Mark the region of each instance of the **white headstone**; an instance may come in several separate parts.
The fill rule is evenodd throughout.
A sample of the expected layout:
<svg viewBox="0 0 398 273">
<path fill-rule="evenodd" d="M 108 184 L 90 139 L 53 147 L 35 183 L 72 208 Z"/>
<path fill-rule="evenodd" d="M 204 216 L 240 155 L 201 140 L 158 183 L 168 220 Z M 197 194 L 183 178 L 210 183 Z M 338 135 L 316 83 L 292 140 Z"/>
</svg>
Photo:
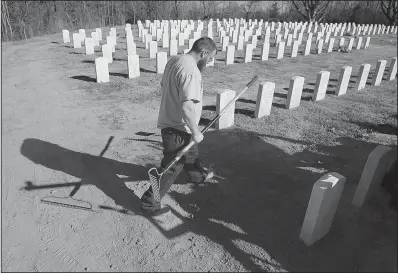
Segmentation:
<svg viewBox="0 0 398 273">
<path fill-rule="evenodd" d="M 98 37 L 98 33 L 96 32 L 91 32 L 91 36 L 93 40 L 94 46 L 98 46 L 100 45 Z"/>
<path fill-rule="evenodd" d="M 130 79 L 135 78 L 140 76 L 140 70 L 139 59 L 139 55 L 133 54 L 132 55 L 128 55 L 127 61 L 128 71 L 128 78 Z"/>
<path fill-rule="evenodd" d="M 94 42 L 92 38 L 86 38 L 85 41 L 85 51 L 86 55 L 93 55 L 94 53 Z"/>
<path fill-rule="evenodd" d="M 98 40 L 101 41 L 102 39 L 102 32 L 101 28 L 96 28 L 96 31 L 98 35 Z"/>
<path fill-rule="evenodd" d="M 367 37 L 365 41 L 365 44 L 364 49 L 367 49 L 369 45 L 371 37 Z"/>
<path fill-rule="evenodd" d="M 379 145 L 369 154 L 354 196 L 352 202 L 353 206 L 361 207 L 364 203 L 370 196 L 373 192 L 379 188 L 384 176 L 391 166 L 392 161 L 396 158 L 396 149 L 391 149 L 390 147 Z"/>
<path fill-rule="evenodd" d="M 109 82 L 109 76 L 108 59 L 103 57 L 100 57 L 95 59 L 95 67 L 96 73 L 97 83 L 108 82 Z"/>
<path fill-rule="evenodd" d="M 386 60 L 378 60 L 375 72 L 373 75 L 372 80 L 372 86 L 376 86 L 380 85 L 380 84 L 382 80 L 383 76 L 386 65 Z"/>
<path fill-rule="evenodd" d="M 244 61 L 245 63 L 252 62 L 252 58 L 253 48 L 252 44 L 247 44 L 245 47 L 245 52 Z"/>
<path fill-rule="evenodd" d="M 262 47 L 261 54 L 261 59 L 262 61 L 267 60 L 268 60 L 269 50 L 269 46 L 270 46 L 268 41 L 266 40 L 265 40 Z"/>
<path fill-rule="evenodd" d="M 260 118 L 264 116 L 269 116 L 271 110 L 274 93 L 275 85 L 275 83 L 271 82 L 264 82 L 259 84 L 258 92 L 257 94 L 256 107 L 254 117 L 256 118 Z"/>
<path fill-rule="evenodd" d="M 86 34 L 85 29 L 79 29 L 79 34 L 81 39 L 79 40 L 84 41 L 85 37 L 86 39 Z"/>
<path fill-rule="evenodd" d="M 222 51 L 226 51 L 227 46 L 229 45 L 229 36 L 223 36 L 222 39 Z"/>
<path fill-rule="evenodd" d="M 163 33 L 162 38 L 162 47 L 165 48 L 169 48 L 169 36 L 167 32 L 165 33 Z"/>
<path fill-rule="evenodd" d="M 356 46 L 356 50 L 359 50 L 361 48 L 362 42 L 362 37 L 358 37 Z"/>
<path fill-rule="evenodd" d="M 243 50 L 244 48 L 244 36 L 239 36 L 238 39 L 238 45 L 237 50 Z"/>
<path fill-rule="evenodd" d="M 278 43 L 277 48 L 277 55 L 276 59 L 282 59 L 284 55 L 285 42 L 282 42 L 282 41 Z"/>
<path fill-rule="evenodd" d="M 291 57 L 297 57 L 297 55 L 299 43 L 298 41 L 294 41 L 293 44 L 292 48 L 291 49 Z"/>
<path fill-rule="evenodd" d="M 229 45 L 227 48 L 226 54 L 225 65 L 233 64 L 234 62 L 235 46 L 233 45 Z"/>
<path fill-rule="evenodd" d="M 308 36 L 308 38 L 306 42 L 306 45 L 304 53 L 305 56 L 309 55 L 310 53 L 312 41 L 312 33 L 309 33 Z"/>
<path fill-rule="evenodd" d="M 73 33 L 73 42 L 74 48 L 81 48 L 81 40 L 80 36 L 81 38 L 80 34 L 76 33 Z"/>
<path fill-rule="evenodd" d="M 127 55 L 136 54 L 136 45 L 133 41 L 128 39 L 127 42 Z"/>
<path fill-rule="evenodd" d="M 318 74 L 314 91 L 312 98 L 312 101 L 317 101 L 322 100 L 325 98 L 326 92 L 328 85 L 330 74 L 330 72 L 328 71 L 320 71 Z"/>
<path fill-rule="evenodd" d="M 352 36 L 349 40 L 348 46 L 347 49 L 349 51 L 351 51 L 354 43 L 354 39 Z"/>
<path fill-rule="evenodd" d="M 178 46 L 184 46 L 185 40 L 184 35 L 183 33 L 179 33 L 178 36 Z"/>
<path fill-rule="evenodd" d="M 149 44 L 149 58 L 151 59 L 156 58 L 157 48 L 157 42 L 155 41 L 150 41 Z"/>
<path fill-rule="evenodd" d="M 102 49 L 103 57 L 107 59 L 108 61 L 108 63 L 112 63 L 113 61 L 112 49 L 113 45 L 109 44 L 104 44 L 106 45 L 102 45 Z"/>
<path fill-rule="evenodd" d="M 358 91 L 363 89 L 366 85 L 370 69 L 371 65 L 369 64 L 362 64 L 360 67 L 359 73 L 358 76 L 358 80 L 356 86 Z"/>
<path fill-rule="evenodd" d="M 329 41 L 327 52 L 329 53 L 333 51 L 333 48 L 335 39 L 334 38 L 330 38 Z"/>
<path fill-rule="evenodd" d="M 392 58 L 389 68 L 387 77 L 387 81 L 391 81 L 395 79 L 397 72 L 397 57 L 393 57 L 395 58 Z"/>
<path fill-rule="evenodd" d="M 317 181 L 315 183 L 313 187 L 300 234 L 300 238 L 308 247 L 323 237 L 328 233 L 332 225 L 333 219 L 339 203 L 344 187 L 347 178 L 337 173 L 333 172 L 323 176 Z"/>
<path fill-rule="evenodd" d="M 157 74 L 163 74 L 164 72 L 165 67 L 167 63 L 167 53 L 165 52 L 158 52 L 156 55 L 156 68 Z"/>
<path fill-rule="evenodd" d="M 174 56 L 178 54 L 178 43 L 176 39 L 171 39 L 170 42 L 169 54 L 170 56 Z"/>
<path fill-rule="evenodd" d="M 227 104 L 232 101 L 232 100 L 236 95 L 236 91 L 230 90 L 226 90 L 217 92 L 216 107 L 216 114 L 220 113 L 222 109 L 224 109 Z M 215 124 L 216 129 L 222 129 L 227 128 L 233 126 L 234 122 L 235 103 L 230 108 L 223 113 L 223 114 Z"/>
<path fill-rule="evenodd" d="M 286 109 L 291 109 L 299 106 L 300 104 L 301 98 L 305 77 L 295 76 L 290 79 L 290 82 L 288 94 L 288 95 L 286 103 Z"/>
<path fill-rule="evenodd" d="M 69 30 L 64 30 L 62 31 L 63 35 L 63 42 L 65 43 L 69 43 L 70 41 L 70 39 Z"/>
<path fill-rule="evenodd" d="M 321 54 L 322 53 L 323 43 L 323 39 L 321 39 L 318 41 L 317 48 L 317 54 Z"/>
<path fill-rule="evenodd" d="M 253 35 L 252 38 L 252 43 L 253 49 L 255 49 L 257 45 L 257 35 Z"/>
<path fill-rule="evenodd" d="M 348 66 L 343 66 L 341 69 L 338 82 L 335 93 L 337 96 L 344 95 L 346 92 L 348 87 L 351 74 L 352 70 L 352 67 Z"/>
</svg>

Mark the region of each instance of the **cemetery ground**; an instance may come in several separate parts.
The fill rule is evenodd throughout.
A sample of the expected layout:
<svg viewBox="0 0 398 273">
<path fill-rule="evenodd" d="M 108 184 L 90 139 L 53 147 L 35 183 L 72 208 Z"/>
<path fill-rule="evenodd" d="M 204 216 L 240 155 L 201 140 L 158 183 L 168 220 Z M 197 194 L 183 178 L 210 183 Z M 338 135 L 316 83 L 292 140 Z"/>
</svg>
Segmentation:
<svg viewBox="0 0 398 273">
<path fill-rule="evenodd" d="M 397 50 L 396 35 L 372 35 L 369 48 L 346 53 L 338 52 L 303 55 L 301 46 L 297 58 L 286 57 L 276 61 L 276 47 L 270 47 L 270 60 L 260 61 L 261 40 L 253 54 L 253 63 L 243 63 L 243 51 L 237 51 L 234 65 L 224 66 L 225 52 L 218 52 L 214 67 L 208 67 L 203 75 L 205 99 L 201 125 L 205 124 L 215 116 L 216 91 L 225 89 L 240 90 L 257 74 L 260 79 L 236 102 L 235 125 L 228 129 L 209 131 L 200 145 L 200 153 L 205 164 L 215 169 L 216 177 L 201 187 L 188 183 L 185 173 L 179 177 L 163 201 L 172 211 L 164 216 L 146 217 L 139 214 L 140 197 L 149 185 L 147 169 L 159 163 L 162 155 L 160 131 L 155 128 L 160 97 L 159 85 L 162 75 L 156 74 L 155 59 L 149 59 L 149 52 L 139 38 L 135 26 L 133 32 L 140 60 L 141 74 L 139 78 L 127 79 L 127 52 L 123 45 L 123 27 L 118 27 L 118 43 L 113 63 L 109 65 L 110 83 L 96 83 L 94 59 L 102 55 L 97 47 L 95 56 L 84 55 L 84 48 L 76 49 L 62 43 L 62 34 L 34 38 L 28 41 L 2 44 L 2 267 L 4 271 L 314 271 L 397 271 L 397 213 L 388 208 L 389 195 L 381 189 L 360 209 L 350 205 L 368 155 L 377 145 L 397 146 L 397 79 L 374 87 L 369 85 L 378 60 L 385 59 L 388 67 Z M 326 172 L 336 172 L 348 178 L 330 232 L 310 248 L 298 239 L 313 185 Z M 41 203 L 40 198 L 50 195 L 67 196 L 78 181 L 83 183 L 74 198 L 90 202 L 96 212 L 53 206 Z M 258 84 L 265 81 L 275 82 L 275 93 L 270 116 L 254 120 L 254 113 Z M 284 108 L 289 80 L 294 76 L 306 77 L 300 107 L 289 110 Z M 310 100 L 318 72 L 323 70 L 331 72 L 326 98 L 316 103 Z M 337 82 L 341 67 L 347 65 L 353 69 L 347 94 L 340 96 L 332 94 Z M 371 72 L 365 89 L 355 92 L 356 76 L 362 63 L 371 63 Z M 111 136 L 115 136 L 107 149 L 105 145 Z"/>
</svg>

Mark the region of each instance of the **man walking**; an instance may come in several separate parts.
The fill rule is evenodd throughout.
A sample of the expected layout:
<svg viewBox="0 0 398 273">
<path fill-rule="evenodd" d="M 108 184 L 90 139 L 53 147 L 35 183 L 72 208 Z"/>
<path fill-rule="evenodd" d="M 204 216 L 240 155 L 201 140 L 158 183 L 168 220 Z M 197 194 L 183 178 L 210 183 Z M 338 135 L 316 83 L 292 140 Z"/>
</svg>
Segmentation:
<svg viewBox="0 0 398 273">
<path fill-rule="evenodd" d="M 160 182 L 160 197 L 162 198 L 167 192 L 183 169 L 187 172 L 192 183 L 201 183 L 213 177 L 213 173 L 202 166 L 199 158 L 198 143 L 202 141 L 204 137 L 198 127 L 202 109 L 203 90 L 202 77 L 201 73 L 208 63 L 212 61 L 217 52 L 217 47 L 213 40 L 207 37 L 202 37 L 194 42 L 192 48 L 187 54 L 175 56 L 170 59 L 166 65 L 164 73 L 161 82 L 161 88 L 162 96 L 158 119 L 157 126 L 161 131 L 163 146 L 163 158 L 161 162 L 161 172 L 192 139 L 195 143 L 185 155 L 173 166 L 164 174 Z M 161 209 L 161 204 L 154 199 L 152 186 L 141 197 L 142 204 L 141 209 L 145 212 L 155 212 Z"/>
</svg>

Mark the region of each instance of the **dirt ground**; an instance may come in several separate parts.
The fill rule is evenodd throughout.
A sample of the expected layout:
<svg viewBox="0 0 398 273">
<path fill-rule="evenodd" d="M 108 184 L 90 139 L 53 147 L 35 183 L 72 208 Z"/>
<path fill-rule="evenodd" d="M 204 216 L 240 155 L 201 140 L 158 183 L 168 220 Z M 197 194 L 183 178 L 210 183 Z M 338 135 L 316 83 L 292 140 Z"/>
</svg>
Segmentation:
<svg viewBox="0 0 398 273">
<path fill-rule="evenodd" d="M 387 59 L 387 68 L 397 51 L 397 37 L 392 35 L 372 36 L 369 48 L 345 54 L 337 52 L 291 58 L 287 56 L 281 60 L 275 60 L 276 49 L 271 47 L 269 61 L 259 61 L 261 42 L 254 53 L 254 61 L 249 64 L 242 63 L 243 51 L 238 51 L 234 65 L 224 66 L 225 52 L 218 52 L 215 65 L 204 72 L 205 103 L 201 125 L 205 124 L 214 116 L 216 92 L 226 88 L 238 91 L 256 74 L 259 79 L 236 104 L 235 125 L 227 130 L 209 130 L 199 147 L 204 164 L 215 169 L 216 177 L 203 187 L 186 183 L 187 175 L 181 175 L 163 201 L 172 211 L 164 216 L 145 217 L 138 214 L 141 196 L 149 185 L 147 170 L 158 164 L 161 157 L 161 139 L 156 124 L 160 96 L 159 87 L 161 76 L 155 73 L 155 59 L 149 59 L 141 39 L 136 38 L 137 51 L 140 55 L 141 77 L 134 79 L 127 79 L 127 57 L 123 27 L 118 27 L 119 38 L 114 63 L 110 64 L 110 83 L 95 83 L 94 59 L 102 55 L 98 47 L 94 56 L 86 56 L 83 50 L 62 44 L 62 34 L 39 37 L 26 41 L 2 44 L 2 271 L 13 271 L 285 271 L 397 271 L 397 214 L 388 208 L 388 194 L 380 189 L 360 210 L 350 204 L 369 153 L 379 144 L 397 147 L 397 79 L 390 82 L 383 80 L 380 87 L 367 86 L 360 92 L 354 91 L 360 64 L 370 63 L 373 73 L 378 59 Z M 337 172 L 348 177 L 330 233 L 309 248 L 298 238 L 314 182 L 328 172 Z M 253 119 L 258 82 L 275 81 L 276 87 L 271 116 L 260 119 Z M 91 203 L 94 212 L 42 204 L 39 199 L 49 196 L 66 197 L 78 182 L 84 183 L 74 197 Z M 300 107 L 293 110 L 283 109 L 291 76 L 304 76 L 306 80 Z M 315 103 L 307 99 L 313 91 L 317 74 L 322 70 L 331 71 L 331 78 L 326 99 Z M 352 79 L 347 95 L 338 97 L 332 94 L 343 65 L 353 66 Z M 105 36 L 109 28 L 102 28 Z"/>
</svg>

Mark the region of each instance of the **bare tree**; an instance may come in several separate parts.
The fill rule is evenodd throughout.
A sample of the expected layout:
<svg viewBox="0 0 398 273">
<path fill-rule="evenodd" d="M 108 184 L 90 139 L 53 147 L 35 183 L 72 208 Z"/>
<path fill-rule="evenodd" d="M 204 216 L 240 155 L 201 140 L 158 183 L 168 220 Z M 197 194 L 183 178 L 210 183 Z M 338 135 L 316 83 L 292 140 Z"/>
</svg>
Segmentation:
<svg viewBox="0 0 398 273">
<path fill-rule="evenodd" d="M 203 15 L 202 20 L 205 20 L 211 18 L 216 9 L 216 7 L 222 3 L 224 2 L 222 1 L 200 1 L 202 2 L 203 10 Z"/>
<path fill-rule="evenodd" d="M 245 11 L 246 15 L 246 20 L 250 19 L 249 18 L 250 11 L 251 12 L 253 12 L 258 5 L 257 5 L 259 1 L 246 1 L 244 5 L 243 6 L 243 10 Z"/>
<path fill-rule="evenodd" d="M 306 0 L 296 1 L 292 0 L 291 2 L 292 2 L 294 6 L 297 10 L 306 20 L 311 22 L 318 21 L 322 21 L 325 16 L 330 3 L 330 1 L 310 0 Z"/>
<path fill-rule="evenodd" d="M 398 14 L 398 5 L 397 0 L 384 0 L 380 1 L 381 9 L 383 13 L 386 17 L 387 19 L 387 23 L 390 25 L 397 24 Z"/>
</svg>

